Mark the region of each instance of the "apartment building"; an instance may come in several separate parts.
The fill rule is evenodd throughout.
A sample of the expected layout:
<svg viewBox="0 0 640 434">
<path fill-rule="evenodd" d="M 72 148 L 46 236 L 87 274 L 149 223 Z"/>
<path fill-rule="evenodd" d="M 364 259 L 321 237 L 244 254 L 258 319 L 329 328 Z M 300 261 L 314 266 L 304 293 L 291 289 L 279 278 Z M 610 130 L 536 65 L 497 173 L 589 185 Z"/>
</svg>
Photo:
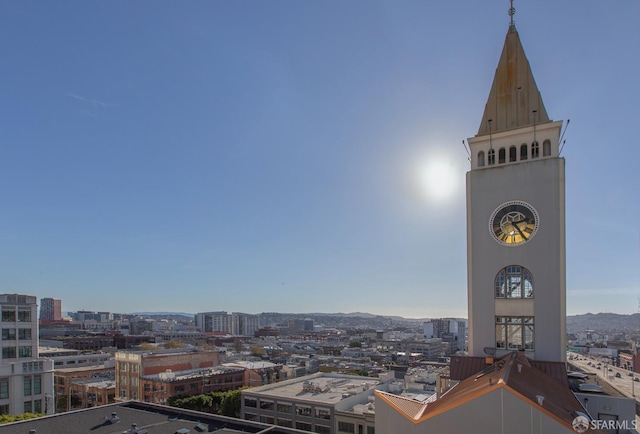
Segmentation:
<svg viewBox="0 0 640 434">
<path fill-rule="evenodd" d="M 53 361 L 39 358 L 38 353 L 38 335 L 37 298 L 33 296 L 14 294 L 0 294 L 0 304 L 1 312 L 0 317 L 2 333 L 1 344 L 2 349 L 0 357 L 0 414 L 21 414 L 26 412 L 54 414 L 54 407 L 52 401 L 54 395 L 53 382 Z"/>
<path fill-rule="evenodd" d="M 259 315 L 248 314 L 237 312 L 229 313 L 222 311 L 212 312 L 197 313 L 195 316 L 196 327 L 202 332 L 206 333 L 215 332 L 223 332 L 238 336 L 253 336 L 256 331 L 260 328 L 260 319 Z"/>
</svg>

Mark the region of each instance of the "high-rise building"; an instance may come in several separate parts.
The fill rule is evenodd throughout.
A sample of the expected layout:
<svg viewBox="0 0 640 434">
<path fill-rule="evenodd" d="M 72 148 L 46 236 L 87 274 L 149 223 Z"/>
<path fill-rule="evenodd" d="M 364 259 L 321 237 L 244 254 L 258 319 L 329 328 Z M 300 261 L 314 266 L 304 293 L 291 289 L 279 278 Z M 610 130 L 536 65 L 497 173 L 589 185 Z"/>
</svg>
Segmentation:
<svg viewBox="0 0 640 434">
<path fill-rule="evenodd" d="M 38 338 L 37 297 L 33 296 L 14 294 L 0 294 L 1 324 L 2 336 L 1 340 L 0 371 L 0 414 L 21 414 L 27 412 L 53 414 L 55 397 L 53 385 L 53 360 L 38 358 Z"/>
<path fill-rule="evenodd" d="M 467 174 L 467 233 L 469 333 L 469 352 L 471 356 L 502 355 L 514 350 L 524 350 L 528 358 L 551 361 L 564 361 L 566 357 L 565 250 L 565 162 L 558 151 L 562 121 L 554 121 L 549 118 L 515 27 L 511 25 L 508 31 L 477 135 L 468 140 L 471 154 L 471 167 Z"/>
<path fill-rule="evenodd" d="M 60 299 L 50 298 L 41 298 L 40 315 L 40 321 L 58 321 L 62 320 L 62 302 Z"/>
<path fill-rule="evenodd" d="M 195 316 L 196 327 L 201 331 L 206 333 L 211 332 L 222 332 L 240 336 L 253 336 L 260 326 L 260 317 L 256 315 L 234 312 L 230 314 L 223 311 L 211 312 L 197 313 Z"/>
</svg>

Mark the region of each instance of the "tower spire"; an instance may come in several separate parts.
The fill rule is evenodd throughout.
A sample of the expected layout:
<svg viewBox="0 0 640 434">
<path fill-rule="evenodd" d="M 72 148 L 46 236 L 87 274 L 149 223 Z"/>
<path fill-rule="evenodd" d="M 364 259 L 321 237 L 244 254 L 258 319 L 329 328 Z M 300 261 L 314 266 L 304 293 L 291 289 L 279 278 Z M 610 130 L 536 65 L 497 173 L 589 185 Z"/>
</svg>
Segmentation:
<svg viewBox="0 0 640 434">
<path fill-rule="evenodd" d="M 515 9 L 512 4 L 514 0 L 510 0 L 510 24 L 484 112 L 480 127 L 477 135 L 483 135 L 491 133 L 498 133 L 506 130 L 544 123 L 550 120 L 543 103 L 542 98 L 535 81 L 513 20 Z M 489 127 L 489 120 L 493 121 Z"/>
<path fill-rule="evenodd" d="M 512 27 L 514 26 L 514 22 L 513 17 L 515 14 L 516 10 L 513 6 L 513 1 L 515 0 L 509 0 L 510 2 L 509 14 L 510 18 L 510 27 Z"/>
</svg>

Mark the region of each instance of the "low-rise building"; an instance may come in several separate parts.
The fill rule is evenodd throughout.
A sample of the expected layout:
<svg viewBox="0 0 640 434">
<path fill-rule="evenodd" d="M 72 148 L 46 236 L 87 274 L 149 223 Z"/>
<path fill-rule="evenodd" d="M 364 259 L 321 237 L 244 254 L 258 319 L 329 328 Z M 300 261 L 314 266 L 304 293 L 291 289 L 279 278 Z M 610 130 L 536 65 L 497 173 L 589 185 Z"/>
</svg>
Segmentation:
<svg viewBox="0 0 640 434">
<path fill-rule="evenodd" d="M 146 375 L 142 377 L 142 386 L 143 390 L 142 401 L 147 402 L 165 404 L 169 397 L 177 395 L 189 396 L 190 395 L 205 394 L 210 392 L 230 390 L 239 388 L 244 385 L 244 369 L 240 368 L 214 367 L 215 368 L 189 370 L 176 372 L 170 371 L 163 372 L 158 374 Z"/>
<path fill-rule="evenodd" d="M 334 374 L 319 373 L 269 385 L 242 390 L 241 418 L 323 434 L 331 434 L 343 432 L 362 433 L 372 433 L 373 418 L 368 414 L 350 411 L 357 404 L 368 405 L 375 389 L 385 389 L 387 382 L 374 378 Z"/>
<path fill-rule="evenodd" d="M 145 351 L 119 351 L 115 353 L 116 365 L 116 399 L 121 400 L 133 399 L 140 400 L 143 396 L 143 386 L 142 377 L 169 371 L 174 372 L 196 369 L 212 368 L 219 365 L 219 353 L 215 351 L 187 350 L 182 349 L 178 350 L 163 350 L 151 352 Z"/>
</svg>

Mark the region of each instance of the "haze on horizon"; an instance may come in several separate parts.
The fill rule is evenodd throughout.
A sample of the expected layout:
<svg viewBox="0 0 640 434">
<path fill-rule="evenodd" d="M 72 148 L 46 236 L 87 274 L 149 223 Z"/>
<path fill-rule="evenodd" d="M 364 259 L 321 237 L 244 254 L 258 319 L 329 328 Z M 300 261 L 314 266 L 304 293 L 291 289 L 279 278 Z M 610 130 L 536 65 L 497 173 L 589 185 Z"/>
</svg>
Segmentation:
<svg viewBox="0 0 640 434">
<path fill-rule="evenodd" d="M 61 298 L 64 311 L 99 310 L 125 313 L 134 311 L 361 312 L 417 318 L 467 316 L 465 173 L 469 167 L 461 141 L 476 134 L 508 25 L 508 2 L 321 2 L 284 1 L 246 4 L 235 2 L 57 2 L 7 2 L 0 17 L 5 78 L 0 85 L 1 212 L 0 217 L 0 292 Z M 639 1 L 625 0 L 619 3 L 542 0 L 534 4 L 515 0 L 515 21 L 548 113 L 555 120 L 571 120 L 562 154 L 566 159 L 567 315 L 591 312 L 636 313 L 640 307 L 640 173 L 635 166 L 640 159 L 634 131 L 640 98 Z"/>
</svg>

